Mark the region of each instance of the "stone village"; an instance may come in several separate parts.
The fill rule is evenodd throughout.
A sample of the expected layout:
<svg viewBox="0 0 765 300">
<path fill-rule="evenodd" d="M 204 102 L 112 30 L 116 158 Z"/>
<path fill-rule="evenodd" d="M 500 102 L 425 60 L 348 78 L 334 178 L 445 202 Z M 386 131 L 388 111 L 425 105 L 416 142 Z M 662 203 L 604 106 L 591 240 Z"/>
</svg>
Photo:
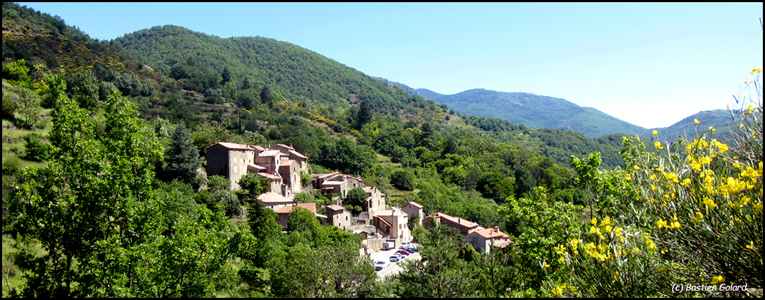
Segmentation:
<svg viewBox="0 0 765 300">
<path fill-rule="evenodd" d="M 316 203 L 296 203 L 293 196 L 302 191 L 301 180 L 301 173 L 309 173 L 308 164 L 308 157 L 296 151 L 292 146 L 278 144 L 264 148 L 260 146 L 223 142 L 217 142 L 206 148 L 207 165 L 206 170 L 208 176 L 219 175 L 227 177 L 230 181 L 232 190 L 239 189 L 238 181 L 247 173 L 253 173 L 268 179 L 270 183 L 270 191 L 257 196 L 265 207 L 274 210 L 279 216 L 277 222 L 286 230 L 289 215 L 294 207 L 302 207 L 312 212 L 327 225 L 332 225 L 356 234 L 361 234 L 366 237 L 363 243 L 365 247 L 375 251 L 382 249 L 387 242 L 393 242 L 394 248 L 412 240 L 409 220 L 413 218 L 425 228 L 432 228 L 437 223 L 457 229 L 478 252 L 489 253 L 492 247 L 503 248 L 513 243 L 508 235 L 496 228 L 484 228 L 471 221 L 437 212 L 431 215 L 425 216 L 423 206 L 415 202 L 409 202 L 403 207 L 386 207 L 386 195 L 374 186 L 366 186 L 361 178 L 337 172 L 323 174 L 310 174 L 312 181 L 309 188 L 321 190 L 323 193 L 336 195 L 334 204 L 326 205 L 326 215 L 317 214 Z M 363 188 L 368 197 L 361 213 L 356 216 L 342 206 L 342 200 L 350 190 L 355 188 Z"/>
</svg>

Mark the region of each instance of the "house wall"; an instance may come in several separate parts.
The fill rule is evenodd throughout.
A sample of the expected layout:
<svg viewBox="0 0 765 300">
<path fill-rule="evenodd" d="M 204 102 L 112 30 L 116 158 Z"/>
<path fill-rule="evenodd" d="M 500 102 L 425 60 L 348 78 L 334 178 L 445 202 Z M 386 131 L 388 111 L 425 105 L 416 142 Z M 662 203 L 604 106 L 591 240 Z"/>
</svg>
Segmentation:
<svg viewBox="0 0 765 300">
<path fill-rule="evenodd" d="M 486 239 L 481 236 L 477 234 L 471 234 L 466 237 L 466 242 L 470 243 L 474 248 L 480 252 L 482 252 L 488 254 L 489 252 L 490 244 L 491 240 L 490 239 Z"/>
<path fill-rule="evenodd" d="M 372 189 L 371 193 L 368 193 L 369 197 L 367 200 L 367 205 L 363 208 L 371 213 L 370 214 L 374 215 L 374 212 L 378 211 L 385 210 L 385 196 L 379 189 L 372 185 Z"/>
<path fill-rule="evenodd" d="M 441 224 L 445 225 L 458 229 L 463 236 L 465 236 L 469 234 L 475 230 L 477 228 L 466 228 L 466 227 L 451 221 L 444 218 L 440 218 Z"/>
<path fill-rule="evenodd" d="M 327 217 L 330 221 L 333 226 L 336 226 L 344 230 L 350 229 L 351 225 L 351 213 L 346 210 L 337 211 L 327 210 Z"/>
<path fill-rule="evenodd" d="M 407 204 L 407 205 L 402 208 L 402 211 L 407 214 L 410 219 L 417 218 L 418 220 L 418 224 L 421 226 L 424 218 L 424 213 L 423 209 L 416 207 L 417 206 Z"/>
<path fill-rule="evenodd" d="M 287 185 L 293 195 L 301 192 L 300 175 L 300 171 L 299 164 L 296 162 L 286 166 L 279 166 L 279 173 L 283 180 L 283 184 Z"/>
<path fill-rule="evenodd" d="M 236 190 L 240 188 L 238 183 L 242 176 L 247 173 L 247 163 L 253 163 L 254 159 L 254 150 L 230 149 L 220 145 L 213 145 L 207 149 L 206 157 L 207 159 L 207 172 L 208 176 L 217 175 L 221 175 L 227 177 L 231 182 L 231 190 Z"/>
</svg>

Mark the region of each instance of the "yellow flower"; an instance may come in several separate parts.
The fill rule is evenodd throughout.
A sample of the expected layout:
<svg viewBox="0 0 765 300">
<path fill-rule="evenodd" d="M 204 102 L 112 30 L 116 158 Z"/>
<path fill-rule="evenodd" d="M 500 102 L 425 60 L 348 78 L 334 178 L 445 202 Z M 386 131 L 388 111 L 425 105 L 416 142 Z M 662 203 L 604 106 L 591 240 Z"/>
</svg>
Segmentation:
<svg viewBox="0 0 765 300">
<path fill-rule="evenodd" d="M 555 248 L 558 254 L 563 255 L 565 252 L 565 246 L 564 246 L 560 244 L 556 247 Z"/>
<path fill-rule="evenodd" d="M 657 141 L 654 142 L 656 148 L 659 150 L 662 150 L 664 148 L 661 142 Z"/>
<path fill-rule="evenodd" d="M 718 276 L 714 276 L 710 284 L 715 285 L 716 285 L 725 281 L 724 277 L 720 275 Z"/>
<path fill-rule="evenodd" d="M 630 181 L 632 178 L 631 174 L 627 173 L 629 174 L 626 174 L 625 179 L 626 181 Z"/>
<path fill-rule="evenodd" d="M 702 203 L 706 205 L 707 205 L 708 208 L 715 208 L 717 206 L 713 200 L 707 197 L 704 197 Z"/>
<path fill-rule="evenodd" d="M 714 130 L 715 132 L 715 128 L 711 126 L 708 128 L 708 129 L 713 132 Z"/>
<path fill-rule="evenodd" d="M 594 227 L 597 223 L 597 218 L 592 218 L 591 223 Z"/>
<path fill-rule="evenodd" d="M 657 248 L 657 247 L 653 241 L 648 237 L 645 237 L 646 243 L 649 249 L 652 250 L 656 250 Z"/>
<path fill-rule="evenodd" d="M 656 223 L 657 225 L 657 229 L 662 229 L 664 227 L 670 228 L 667 226 L 667 222 L 663 220 L 659 219 L 659 221 L 658 219 Z"/>
<path fill-rule="evenodd" d="M 690 178 L 686 178 L 679 184 L 682 186 L 683 186 L 687 185 L 691 183 L 691 179 Z"/>
<path fill-rule="evenodd" d="M 655 136 L 659 133 L 658 132 L 657 130 L 653 130 L 652 134 Z M 751 105 L 750 106 L 751 108 Z"/>
<path fill-rule="evenodd" d="M 611 221 L 609 216 L 606 216 L 601 222 L 599 226 L 602 227 L 607 226 L 611 224 Z"/>
<path fill-rule="evenodd" d="M 694 119 L 695 124 L 700 124 L 700 121 L 698 119 Z"/>
<path fill-rule="evenodd" d="M 564 264 L 565 262 L 565 258 L 562 256 L 561 256 L 558 261 L 560 264 Z"/>
<path fill-rule="evenodd" d="M 634 169 L 637 170 L 641 170 L 641 169 L 638 165 L 634 165 Z"/>
<path fill-rule="evenodd" d="M 750 70 L 750 74 L 760 73 L 762 72 L 762 68 L 754 68 L 751 72 Z"/>
<path fill-rule="evenodd" d="M 574 286 L 570 286 L 569 288 L 571 292 L 575 292 L 576 291 L 576 287 Z"/>
<path fill-rule="evenodd" d="M 703 218 L 703 214 L 700 212 L 696 212 L 695 215 L 694 219 L 692 220 L 694 223 L 698 223 L 701 222 L 702 218 Z"/>
<path fill-rule="evenodd" d="M 750 244 L 745 247 L 752 250 L 754 250 L 754 246 L 753 241 L 750 241 Z"/>
<path fill-rule="evenodd" d="M 649 176 L 649 180 L 656 180 L 656 176 L 653 174 Z"/>
<path fill-rule="evenodd" d="M 657 189 L 657 187 L 655 185 L 651 184 L 651 191 L 656 191 Z"/>
</svg>

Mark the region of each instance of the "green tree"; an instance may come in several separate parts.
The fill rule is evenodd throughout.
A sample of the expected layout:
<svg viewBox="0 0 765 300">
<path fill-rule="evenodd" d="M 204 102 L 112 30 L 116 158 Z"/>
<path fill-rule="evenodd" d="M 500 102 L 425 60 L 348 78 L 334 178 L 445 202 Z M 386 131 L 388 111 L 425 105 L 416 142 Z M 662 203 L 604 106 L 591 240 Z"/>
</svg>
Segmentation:
<svg viewBox="0 0 765 300">
<path fill-rule="evenodd" d="M 390 182 L 398 189 L 410 191 L 414 190 L 414 175 L 409 171 L 400 169 L 395 171 L 391 175 Z"/>
<path fill-rule="evenodd" d="M 240 230 L 227 222 L 223 214 L 214 214 L 198 205 L 192 215 L 181 214 L 172 224 L 166 220 L 167 203 L 172 202 L 158 196 L 154 189 L 155 184 L 152 160 L 162 157 L 163 149 L 152 133 L 144 125 L 133 105 L 125 99 L 113 95 L 107 101 L 103 125 L 96 124 L 86 111 L 67 98 L 53 111 L 53 128 L 51 132 L 51 159 L 44 169 L 28 168 L 19 175 L 19 183 L 8 212 L 17 217 L 14 230 L 39 241 L 45 253 L 41 256 L 24 255 L 26 284 L 20 288 L 20 295 L 29 297 L 209 297 L 222 264 L 250 243 Z"/>
<path fill-rule="evenodd" d="M 362 188 L 354 188 L 349 191 L 344 199 L 344 203 L 347 205 L 352 205 L 354 208 L 354 215 L 359 213 L 362 211 L 355 211 L 357 206 L 358 208 L 366 207 L 366 201 L 369 196 Z"/>
<path fill-rule="evenodd" d="M 270 191 L 271 188 L 269 179 L 259 175 L 252 173 L 248 173 L 242 177 L 239 182 L 240 189 L 238 192 L 240 199 L 245 203 L 254 203 L 257 197 L 261 194 Z"/>
<path fill-rule="evenodd" d="M 39 161 L 47 161 L 50 157 L 50 147 L 48 144 L 44 143 L 40 135 L 36 133 L 32 133 L 24 136 L 25 143 L 25 147 L 27 151 L 25 158 L 30 160 Z"/>
<path fill-rule="evenodd" d="M 187 128 L 184 122 L 179 122 L 175 130 L 170 138 L 171 144 L 167 154 L 167 161 L 168 165 L 166 170 L 170 178 L 178 178 L 186 182 L 191 182 L 197 175 L 196 170 L 201 166 L 199 155 Z"/>
<path fill-rule="evenodd" d="M 372 109 L 369 104 L 370 103 L 366 100 L 362 100 L 359 105 L 359 107 L 357 121 L 355 128 L 360 130 L 362 127 L 372 119 L 373 113 Z"/>
<path fill-rule="evenodd" d="M 18 92 L 19 99 L 17 112 L 18 116 L 15 119 L 16 123 L 21 127 L 32 129 L 40 119 L 41 109 L 39 96 L 33 91 L 29 89 L 21 87 Z"/>
</svg>

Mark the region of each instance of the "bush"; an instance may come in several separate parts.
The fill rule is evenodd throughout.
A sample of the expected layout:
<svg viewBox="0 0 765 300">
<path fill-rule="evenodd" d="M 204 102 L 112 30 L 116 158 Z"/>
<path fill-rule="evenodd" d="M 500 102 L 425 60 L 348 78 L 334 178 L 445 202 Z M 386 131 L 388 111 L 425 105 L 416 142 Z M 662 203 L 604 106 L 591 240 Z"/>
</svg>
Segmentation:
<svg viewBox="0 0 765 300">
<path fill-rule="evenodd" d="M 401 190 L 411 191 L 414 190 L 414 176 L 411 172 L 404 170 L 400 169 L 395 171 L 391 174 L 391 178 L 390 182 L 397 188 Z"/>
</svg>

